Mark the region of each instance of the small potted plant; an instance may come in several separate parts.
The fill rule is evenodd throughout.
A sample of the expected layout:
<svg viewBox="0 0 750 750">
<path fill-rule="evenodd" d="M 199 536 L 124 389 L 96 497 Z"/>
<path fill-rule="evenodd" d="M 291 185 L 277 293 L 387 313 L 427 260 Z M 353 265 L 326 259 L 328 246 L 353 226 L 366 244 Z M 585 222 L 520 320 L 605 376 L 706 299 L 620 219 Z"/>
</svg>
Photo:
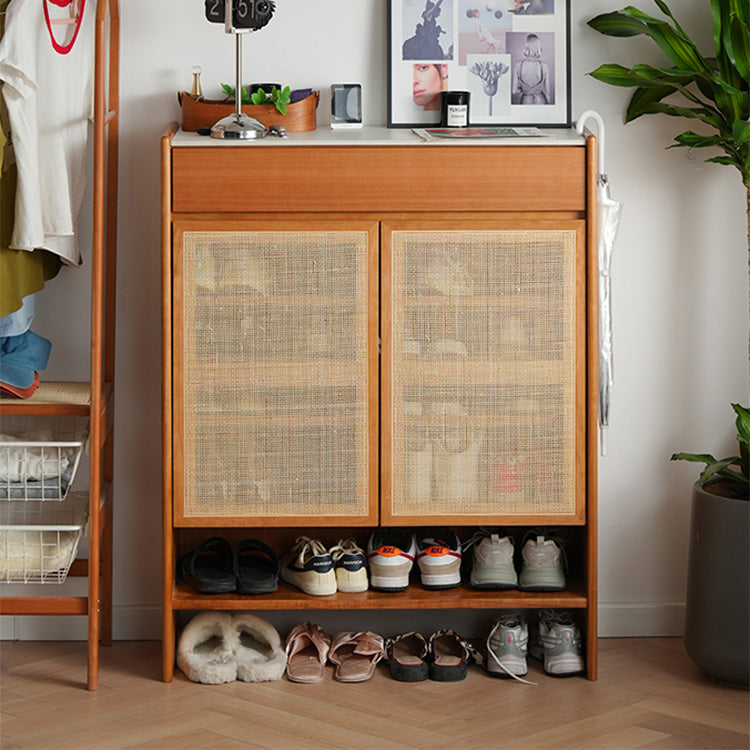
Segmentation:
<svg viewBox="0 0 750 750">
<path fill-rule="evenodd" d="M 684 639 L 688 654 L 701 669 L 716 680 L 738 686 L 749 687 L 750 656 L 748 646 L 750 635 L 750 410 L 738 404 L 731 404 L 735 412 L 739 454 L 719 459 L 710 454 L 675 453 L 671 460 L 685 460 L 706 464 L 693 488 L 690 544 Z"/>
<path fill-rule="evenodd" d="M 289 86 L 280 87 L 274 86 L 267 93 L 262 87 L 249 94 L 243 86 L 242 93 L 242 111 L 261 122 L 267 127 L 281 125 L 285 126 L 287 132 L 311 131 L 316 129 L 316 112 L 319 101 L 319 92 L 308 89 L 291 90 Z M 235 88 L 226 84 L 220 84 L 226 98 L 214 100 L 194 97 L 183 91 L 177 95 L 182 108 L 182 129 L 186 131 L 195 131 L 200 127 L 210 127 L 219 120 L 235 111 Z"/>
</svg>

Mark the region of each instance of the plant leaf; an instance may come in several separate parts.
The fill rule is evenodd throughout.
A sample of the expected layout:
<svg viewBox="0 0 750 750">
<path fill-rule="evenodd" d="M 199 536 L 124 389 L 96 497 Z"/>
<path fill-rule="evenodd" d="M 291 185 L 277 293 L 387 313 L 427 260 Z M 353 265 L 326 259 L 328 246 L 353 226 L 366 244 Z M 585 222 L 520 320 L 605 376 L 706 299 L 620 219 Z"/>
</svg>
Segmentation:
<svg viewBox="0 0 750 750">
<path fill-rule="evenodd" d="M 618 64 L 608 63 L 600 66 L 589 74 L 595 79 L 610 85 L 625 87 L 659 87 L 667 85 L 664 82 L 640 75 L 633 69 L 627 68 Z M 671 86 L 671 91 L 675 90 L 675 86 Z"/>
<path fill-rule="evenodd" d="M 663 0 L 655 0 L 656 4 L 663 13 L 672 19 L 676 28 L 682 36 L 687 36 L 684 30 L 679 24 L 674 16 L 671 11 Z"/>
<path fill-rule="evenodd" d="M 686 453 L 676 453 L 672 455 L 670 460 L 681 460 L 704 463 L 708 465 L 715 463 L 716 459 L 710 454 L 702 454 Z"/>
<path fill-rule="evenodd" d="M 732 137 L 738 144 L 746 144 L 750 143 L 750 122 L 738 119 L 734 121 L 732 129 Z"/>
<path fill-rule="evenodd" d="M 750 29 L 736 15 L 732 17 L 730 24 L 729 37 L 730 42 L 727 46 L 727 52 L 730 60 L 739 74 L 746 84 L 750 84 Z"/>
<path fill-rule="evenodd" d="M 595 30 L 607 36 L 620 37 L 627 37 L 634 36 L 646 33 L 646 27 L 643 23 L 623 14 L 620 10 L 614 12 L 602 14 L 588 21 L 588 25 Z"/>
<path fill-rule="evenodd" d="M 702 487 L 710 478 L 719 475 L 734 479 L 738 477 L 738 473 L 728 468 L 733 465 L 739 465 L 740 459 L 738 456 L 732 456 L 717 461 L 709 466 L 700 474 L 698 482 Z"/>
<path fill-rule="evenodd" d="M 717 146 L 721 145 L 722 140 L 721 136 L 703 136 L 691 131 L 687 131 L 675 137 L 675 139 L 680 145 L 692 148 L 699 148 Z"/>
<path fill-rule="evenodd" d="M 750 443 L 750 410 L 734 402 L 732 406 L 737 416 L 736 421 L 736 426 L 738 434 L 738 440 L 741 442 Z"/>
</svg>

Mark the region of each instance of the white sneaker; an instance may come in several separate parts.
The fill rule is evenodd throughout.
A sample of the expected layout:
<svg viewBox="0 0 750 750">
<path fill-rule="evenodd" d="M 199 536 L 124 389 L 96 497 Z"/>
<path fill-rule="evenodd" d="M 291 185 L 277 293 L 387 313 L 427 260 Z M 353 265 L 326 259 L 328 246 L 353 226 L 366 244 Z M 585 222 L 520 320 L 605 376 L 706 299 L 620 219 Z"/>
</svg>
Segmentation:
<svg viewBox="0 0 750 750">
<path fill-rule="evenodd" d="M 489 674 L 501 677 L 511 677 L 527 683 L 519 678 L 527 674 L 528 632 L 528 626 L 523 615 L 506 614 L 496 620 L 486 640 L 487 658 L 486 667 Z"/>
<path fill-rule="evenodd" d="M 557 676 L 566 676 L 580 673 L 584 671 L 584 662 L 582 654 L 582 642 L 581 633 L 569 612 L 559 613 L 549 610 L 544 610 L 540 612 L 537 633 L 530 646 L 530 652 L 533 657 L 543 660 L 544 670 L 549 674 Z"/>
<path fill-rule="evenodd" d="M 422 586 L 427 589 L 446 589 L 461 585 L 461 564 L 462 556 L 460 539 L 455 533 L 447 529 L 422 529 L 417 534 L 417 562 L 419 567 Z"/>
<path fill-rule="evenodd" d="M 385 528 L 374 531 L 369 540 L 367 555 L 370 571 L 370 588 L 381 591 L 402 591 L 407 589 L 409 584 L 409 578 L 416 554 L 416 545 L 414 535 L 408 532 L 396 529 Z"/>
<path fill-rule="evenodd" d="M 310 595 L 328 595 L 335 594 L 337 590 L 337 585 L 333 559 L 322 543 L 317 540 L 312 540 L 307 537 L 298 537 L 291 551 L 287 554 L 282 562 L 280 577 L 285 581 L 295 586 Z"/>
<path fill-rule="evenodd" d="M 367 560 L 364 552 L 357 544 L 355 539 L 349 538 L 339 540 L 329 551 L 333 560 L 338 591 L 348 593 L 363 592 L 368 590 Z"/>
</svg>

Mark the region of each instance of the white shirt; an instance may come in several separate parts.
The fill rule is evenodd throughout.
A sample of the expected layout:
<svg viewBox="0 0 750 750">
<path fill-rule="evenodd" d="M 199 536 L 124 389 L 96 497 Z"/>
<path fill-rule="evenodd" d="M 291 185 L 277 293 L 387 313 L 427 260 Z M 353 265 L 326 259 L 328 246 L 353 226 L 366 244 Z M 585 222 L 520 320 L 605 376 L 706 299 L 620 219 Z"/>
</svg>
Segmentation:
<svg viewBox="0 0 750 750">
<path fill-rule="evenodd" d="M 53 49 L 43 12 L 43 0 L 14 0 L 7 7 L 5 32 L 0 44 L 0 79 L 4 82 L 3 93 L 8 111 L 18 173 L 15 217 L 11 248 L 27 250 L 43 248 L 61 256 L 65 263 L 77 265 L 81 263 L 77 234 L 77 224 L 87 181 L 87 145 L 89 122 L 93 112 L 93 75 L 95 3 L 91 0 L 85 3 L 81 28 L 72 50 L 67 54 L 59 54 Z M 62 44 L 72 32 L 74 25 L 52 25 L 54 36 Z M 60 9 L 49 2 L 50 16 L 60 15 Z"/>
</svg>

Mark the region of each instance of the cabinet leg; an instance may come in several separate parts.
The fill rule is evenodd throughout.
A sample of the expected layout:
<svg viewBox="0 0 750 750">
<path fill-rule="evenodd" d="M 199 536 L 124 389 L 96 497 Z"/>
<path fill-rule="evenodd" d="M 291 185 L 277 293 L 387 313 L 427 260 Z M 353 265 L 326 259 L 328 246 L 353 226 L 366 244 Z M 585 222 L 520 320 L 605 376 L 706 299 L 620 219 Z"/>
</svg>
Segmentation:
<svg viewBox="0 0 750 750">
<path fill-rule="evenodd" d="M 165 603 L 163 610 L 162 673 L 162 679 L 165 683 L 173 681 L 174 672 L 175 650 L 176 646 L 175 639 L 176 632 L 175 617 L 172 607 Z"/>
<path fill-rule="evenodd" d="M 113 538 L 112 513 L 110 508 L 105 521 L 102 537 L 101 564 L 101 589 L 100 593 L 101 601 L 101 644 L 108 646 L 112 644 L 112 583 L 113 569 L 112 562 L 113 546 L 112 542 Z"/>
</svg>

